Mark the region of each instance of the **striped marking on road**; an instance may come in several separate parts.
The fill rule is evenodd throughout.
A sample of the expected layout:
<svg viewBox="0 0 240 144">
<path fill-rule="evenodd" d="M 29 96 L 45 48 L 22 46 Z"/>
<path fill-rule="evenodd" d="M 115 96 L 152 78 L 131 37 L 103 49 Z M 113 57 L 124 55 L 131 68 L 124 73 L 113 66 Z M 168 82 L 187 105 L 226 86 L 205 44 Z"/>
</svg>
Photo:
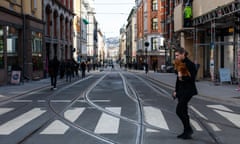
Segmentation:
<svg viewBox="0 0 240 144">
<path fill-rule="evenodd" d="M 144 113 L 144 117 L 146 122 L 151 125 L 162 129 L 169 130 L 169 128 L 165 119 L 163 115 L 163 114 L 160 109 L 155 108 L 151 106 L 145 106 L 147 107 L 143 107 Z M 160 131 L 154 130 L 147 128 L 146 131 L 149 132 L 158 132 Z"/>
<path fill-rule="evenodd" d="M 195 108 L 192 106 L 189 107 L 198 115 L 202 118 L 206 120 L 208 120 L 208 118 Z M 216 124 L 211 123 L 206 123 L 215 131 L 220 131 L 222 130 L 215 125 Z"/>
<path fill-rule="evenodd" d="M 119 130 L 119 127 L 120 119 L 107 114 L 103 113 L 100 118 L 94 131 L 94 133 L 99 134 L 117 134 Z M 119 107 L 106 107 L 106 110 L 110 111 L 118 115 L 122 114 L 121 113 L 121 108 Z"/>
<path fill-rule="evenodd" d="M 13 108 L 0 108 L 0 115 L 2 115 L 11 111 L 15 109 Z"/>
<path fill-rule="evenodd" d="M 240 128 L 240 114 L 237 114 L 223 111 L 217 110 L 213 110 L 231 122 L 236 126 Z"/>
<path fill-rule="evenodd" d="M 59 120 L 56 120 L 54 121 L 46 128 L 41 132 L 40 133 L 40 134 L 47 135 L 58 135 L 65 134 L 65 133 L 69 128 L 69 126 Z M 68 110 L 64 113 L 64 117 L 68 120 L 72 122 L 76 121 L 81 114 L 82 114 L 85 109 L 86 108 L 74 108 L 69 110 Z"/>
<path fill-rule="evenodd" d="M 47 111 L 40 108 L 35 108 L 31 110 L 11 120 L 5 123 L 0 126 L 0 135 L 8 135 L 10 134 L 16 130 L 20 128 L 32 120 L 38 117 Z"/>
<path fill-rule="evenodd" d="M 69 103 L 73 101 L 69 100 L 52 100 L 49 102 L 56 103 Z M 34 101 L 32 100 L 14 100 L 11 102 L 20 103 L 30 103 Z M 109 102 L 112 100 L 90 100 L 95 103 L 100 103 Z M 38 103 L 44 103 L 48 101 L 45 100 L 37 100 Z M 77 102 L 85 103 L 88 101 L 84 100 L 77 100 Z"/>
<path fill-rule="evenodd" d="M 190 120 L 191 125 L 195 128 L 195 130 L 199 131 L 203 131 L 203 129 L 201 127 L 195 120 L 191 119 Z"/>
<path fill-rule="evenodd" d="M 7 96 L 5 96 L 0 94 L 0 98 L 3 98 Z"/>
<path fill-rule="evenodd" d="M 91 100 L 91 102 L 97 103 L 104 102 L 110 102 L 112 100 Z M 86 103 L 88 102 L 85 100 L 77 100 L 77 102 Z"/>
<path fill-rule="evenodd" d="M 207 105 L 207 107 L 215 109 L 224 111 L 233 112 L 233 111 L 225 106 L 221 105 Z"/>
<path fill-rule="evenodd" d="M 213 130 L 217 132 L 217 131 L 221 131 L 222 130 L 215 125 L 216 124 L 211 123 L 207 123 Z"/>
<path fill-rule="evenodd" d="M 202 118 L 206 120 L 207 120 L 209 119 L 195 108 L 192 106 L 189 107 L 198 115 Z"/>
<path fill-rule="evenodd" d="M 11 102 L 20 103 L 30 103 L 34 101 L 32 100 L 14 100 Z"/>
</svg>

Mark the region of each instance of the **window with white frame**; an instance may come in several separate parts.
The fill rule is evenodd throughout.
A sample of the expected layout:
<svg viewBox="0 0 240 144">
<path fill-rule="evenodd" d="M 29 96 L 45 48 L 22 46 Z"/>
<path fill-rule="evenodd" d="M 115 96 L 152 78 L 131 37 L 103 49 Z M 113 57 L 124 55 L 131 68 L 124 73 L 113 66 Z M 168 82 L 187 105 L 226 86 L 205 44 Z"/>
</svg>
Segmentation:
<svg viewBox="0 0 240 144">
<path fill-rule="evenodd" d="M 153 50 L 157 50 L 158 48 L 158 37 L 152 37 L 151 40 L 151 49 Z"/>
<path fill-rule="evenodd" d="M 152 30 L 158 30 L 158 18 L 153 18 L 152 21 Z"/>
<path fill-rule="evenodd" d="M 152 11 L 157 11 L 158 9 L 158 0 L 152 0 Z"/>
</svg>

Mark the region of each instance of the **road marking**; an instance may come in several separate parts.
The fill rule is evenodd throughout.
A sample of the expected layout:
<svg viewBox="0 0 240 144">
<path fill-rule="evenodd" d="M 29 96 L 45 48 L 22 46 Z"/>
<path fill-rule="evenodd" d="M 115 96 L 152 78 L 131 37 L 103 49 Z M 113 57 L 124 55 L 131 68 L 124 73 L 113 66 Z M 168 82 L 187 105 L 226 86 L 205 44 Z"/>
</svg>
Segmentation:
<svg viewBox="0 0 240 144">
<path fill-rule="evenodd" d="M 240 115 L 238 114 L 236 114 L 228 112 L 217 110 L 213 110 L 222 116 L 227 119 L 235 125 L 240 128 Z"/>
<path fill-rule="evenodd" d="M 197 110 L 197 109 L 192 106 L 190 106 L 191 109 L 201 117 L 206 120 L 208 120 L 208 118 Z"/>
<path fill-rule="evenodd" d="M 38 103 L 45 103 L 47 101 L 45 100 L 37 100 Z"/>
<path fill-rule="evenodd" d="M 216 124 L 211 123 L 206 123 L 215 131 L 220 131 L 222 130 L 215 125 Z"/>
<path fill-rule="evenodd" d="M 191 125 L 198 131 L 203 131 L 203 129 L 201 127 L 195 120 L 191 119 L 190 118 Z"/>
<path fill-rule="evenodd" d="M 206 120 L 207 120 L 209 119 L 195 108 L 192 106 L 189 107 L 198 115 L 202 118 Z M 208 123 L 209 126 L 215 131 L 221 131 L 221 129 L 216 126 L 216 125 L 212 123 Z"/>
<path fill-rule="evenodd" d="M 40 133 L 40 134 L 57 135 L 64 134 L 69 128 L 69 126 L 59 120 L 56 120 L 54 121 L 46 128 L 41 132 Z M 82 114 L 85 109 L 86 108 L 74 108 L 69 110 L 68 110 L 64 113 L 64 117 L 70 121 L 72 122 L 76 121 L 81 114 Z"/>
<path fill-rule="evenodd" d="M 13 132 L 26 124 L 32 120 L 38 117 L 47 111 L 40 108 L 35 108 L 17 117 L 16 118 L 9 121 L 5 123 L 0 126 L 0 135 L 8 135 L 12 133 Z"/>
<path fill-rule="evenodd" d="M 13 110 L 15 108 L 0 108 L 0 115 L 2 115 L 9 112 Z"/>
<path fill-rule="evenodd" d="M 96 127 L 94 131 L 97 134 L 117 134 L 119 129 L 119 125 L 120 119 L 107 114 L 103 113 L 100 118 Z M 108 107 L 105 109 L 119 115 L 121 114 L 121 108 L 119 107 Z"/>
<path fill-rule="evenodd" d="M 101 102 L 110 102 L 110 100 L 91 100 L 91 102 L 96 102 L 94 103 Z M 86 103 L 88 101 L 84 100 L 77 100 L 77 102 Z"/>
<path fill-rule="evenodd" d="M 0 94 L 0 98 L 7 97 L 5 96 Z"/>
<path fill-rule="evenodd" d="M 216 109 L 230 112 L 234 112 L 233 111 L 225 106 L 221 105 L 207 105 L 207 107 Z"/>
<path fill-rule="evenodd" d="M 20 103 L 24 103 L 22 102 L 29 103 L 34 101 L 32 100 L 14 100 L 11 102 Z"/>
<path fill-rule="evenodd" d="M 69 100 L 52 100 L 49 102 L 58 103 L 69 103 L 73 101 Z"/>
<path fill-rule="evenodd" d="M 145 120 L 147 123 L 156 127 L 164 129 L 169 130 L 169 128 L 163 115 L 163 114 L 160 109 L 155 108 L 151 106 L 146 106 L 148 107 L 144 107 L 144 116 Z M 149 132 L 158 132 L 158 131 L 147 128 L 146 131 Z"/>
</svg>

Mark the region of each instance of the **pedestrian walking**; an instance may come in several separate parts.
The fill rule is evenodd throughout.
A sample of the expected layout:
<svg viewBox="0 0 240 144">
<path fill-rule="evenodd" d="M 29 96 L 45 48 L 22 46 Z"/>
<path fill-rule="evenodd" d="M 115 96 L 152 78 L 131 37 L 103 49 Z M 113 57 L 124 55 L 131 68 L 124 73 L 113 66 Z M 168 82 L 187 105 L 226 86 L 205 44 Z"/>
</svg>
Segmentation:
<svg viewBox="0 0 240 144">
<path fill-rule="evenodd" d="M 51 87 L 52 85 L 51 89 L 54 90 L 56 89 L 57 79 L 58 71 L 60 63 L 57 58 L 57 55 L 56 57 L 55 55 L 53 59 L 49 61 L 48 68 L 51 79 Z"/>
<path fill-rule="evenodd" d="M 148 71 L 148 65 L 149 64 L 145 63 L 145 72 L 147 75 Z"/>
<path fill-rule="evenodd" d="M 173 97 L 178 99 L 178 103 L 176 109 L 176 113 L 177 115 L 180 119 L 182 123 L 184 128 L 183 133 L 177 136 L 178 138 L 185 139 L 191 139 L 191 135 L 193 134 L 193 131 L 190 125 L 190 119 L 188 113 L 188 102 L 191 100 L 192 96 L 196 95 L 197 91 L 195 83 L 195 79 L 196 71 L 195 65 L 192 61 L 188 59 L 186 50 L 182 48 L 177 48 L 175 51 L 175 56 L 176 60 L 175 62 L 179 61 L 181 62 L 177 67 L 177 63 L 175 67 L 177 71 L 177 77 L 176 81 L 175 90 L 173 93 Z"/>
<path fill-rule="evenodd" d="M 60 63 L 60 79 L 62 79 L 64 77 L 65 73 L 65 63 L 63 59 Z"/>
<path fill-rule="evenodd" d="M 71 82 L 72 74 L 72 65 L 70 60 L 67 60 L 66 63 L 65 67 L 66 71 L 66 82 Z"/>
<path fill-rule="evenodd" d="M 85 61 L 82 61 L 80 65 L 82 73 L 82 78 L 84 78 L 85 77 L 86 65 Z"/>
</svg>

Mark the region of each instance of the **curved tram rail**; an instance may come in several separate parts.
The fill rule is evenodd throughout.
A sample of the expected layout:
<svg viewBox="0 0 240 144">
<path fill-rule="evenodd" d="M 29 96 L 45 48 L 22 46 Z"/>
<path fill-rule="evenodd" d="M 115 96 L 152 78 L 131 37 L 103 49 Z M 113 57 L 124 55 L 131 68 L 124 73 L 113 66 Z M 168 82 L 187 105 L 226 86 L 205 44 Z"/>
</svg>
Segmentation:
<svg viewBox="0 0 240 144">
<path fill-rule="evenodd" d="M 135 77 L 139 79 L 144 83 L 148 85 L 157 91 L 158 91 L 159 94 L 166 97 L 170 99 L 172 99 L 172 97 L 165 89 L 165 88 L 169 90 L 169 91 L 173 91 L 174 89 L 174 87 L 164 83 L 151 77 L 147 77 L 142 75 L 134 75 Z M 211 138 L 214 142 L 214 143 L 218 144 L 222 144 L 225 142 L 222 142 L 220 138 L 212 132 L 209 128 L 208 123 L 213 123 L 237 129 L 239 129 L 238 127 L 227 124 L 222 123 L 218 122 L 210 121 L 212 120 L 205 119 L 197 115 L 196 112 L 191 109 L 189 109 L 190 114 L 192 115 L 206 131 Z M 164 88 L 164 89 L 162 88 L 163 86 Z M 167 109 L 166 111 L 168 111 Z M 149 82 L 146 82 L 147 81 Z"/>
</svg>

